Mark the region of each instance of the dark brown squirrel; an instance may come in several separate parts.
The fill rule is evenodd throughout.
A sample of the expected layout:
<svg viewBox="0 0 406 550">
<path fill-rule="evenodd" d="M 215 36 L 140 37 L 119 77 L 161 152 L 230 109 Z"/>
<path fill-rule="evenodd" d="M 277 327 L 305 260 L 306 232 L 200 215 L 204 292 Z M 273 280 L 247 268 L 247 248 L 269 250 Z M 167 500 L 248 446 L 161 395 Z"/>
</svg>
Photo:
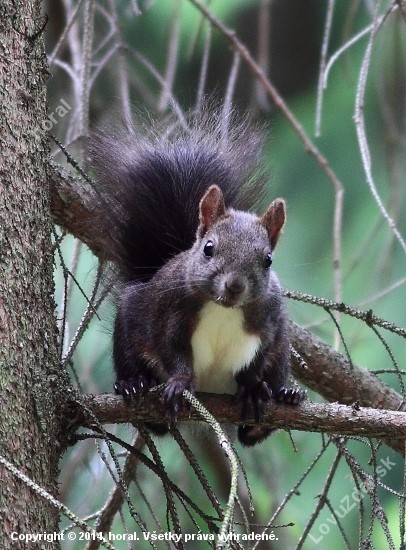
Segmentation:
<svg viewBox="0 0 406 550">
<path fill-rule="evenodd" d="M 242 401 L 242 420 L 246 419 L 252 406 L 258 426 L 239 426 L 238 437 L 242 444 L 249 446 L 265 439 L 272 431 L 260 426 L 263 404 L 272 397 L 280 402 L 296 405 L 305 397 L 302 390 L 286 387 L 290 371 L 290 344 L 287 317 L 282 300 L 279 280 L 271 268 L 272 256 L 285 222 L 285 201 L 275 199 L 262 217 L 247 212 L 262 200 L 266 182 L 260 160 L 262 135 L 245 121 L 231 123 L 225 139 L 224 126 L 218 113 L 192 120 L 191 127 L 172 130 L 160 135 L 151 130 L 143 137 L 130 132 L 124 135 L 111 130 L 93 139 L 90 148 L 92 163 L 97 176 L 96 221 L 105 250 L 105 256 L 115 264 L 121 282 L 117 287 L 117 312 L 114 331 L 113 356 L 116 375 L 115 391 L 127 400 L 134 394 L 147 391 L 158 384 L 166 383 L 163 399 L 169 419 L 174 419 L 183 406 L 183 390 L 233 394 L 237 392 Z M 148 424 L 155 433 L 164 434 L 168 429 L 164 425 Z"/>
</svg>

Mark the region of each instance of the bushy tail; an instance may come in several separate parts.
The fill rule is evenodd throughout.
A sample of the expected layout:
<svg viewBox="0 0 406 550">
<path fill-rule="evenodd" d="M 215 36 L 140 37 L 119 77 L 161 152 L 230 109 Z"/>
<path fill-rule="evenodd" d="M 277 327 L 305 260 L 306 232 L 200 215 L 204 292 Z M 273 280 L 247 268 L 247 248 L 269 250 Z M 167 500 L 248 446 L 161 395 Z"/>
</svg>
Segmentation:
<svg viewBox="0 0 406 550">
<path fill-rule="evenodd" d="M 97 178 L 94 210 L 95 214 L 94 224 L 104 250 L 104 258 L 113 261 L 124 281 L 148 280 L 165 263 L 174 255 L 191 247 L 194 241 L 198 223 L 198 209 L 201 198 L 210 185 L 216 184 L 223 190 L 226 206 L 241 210 L 254 210 L 263 198 L 265 182 L 261 168 L 262 131 L 252 128 L 246 120 L 240 123 L 230 122 L 225 139 L 224 125 L 218 112 L 192 119 L 190 127 L 161 130 L 158 135 L 156 129 L 150 128 L 139 134 L 133 131 L 112 129 L 95 134 L 90 140 L 89 152 L 92 166 Z"/>
</svg>

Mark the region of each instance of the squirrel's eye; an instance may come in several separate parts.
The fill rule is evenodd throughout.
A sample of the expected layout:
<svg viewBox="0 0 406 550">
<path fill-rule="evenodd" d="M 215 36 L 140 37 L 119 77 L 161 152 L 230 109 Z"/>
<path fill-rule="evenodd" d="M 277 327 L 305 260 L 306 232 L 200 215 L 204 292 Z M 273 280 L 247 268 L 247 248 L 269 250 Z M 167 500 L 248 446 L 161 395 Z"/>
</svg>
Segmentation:
<svg viewBox="0 0 406 550">
<path fill-rule="evenodd" d="M 205 256 L 208 257 L 212 257 L 214 249 L 214 245 L 213 241 L 209 240 L 205 245 L 203 251 Z"/>
<path fill-rule="evenodd" d="M 263 261 L 263 267 L 265 268 L 269 268 L 272 264 L 272 257 L 271 253 L 267 253 Z"/>
</svg>

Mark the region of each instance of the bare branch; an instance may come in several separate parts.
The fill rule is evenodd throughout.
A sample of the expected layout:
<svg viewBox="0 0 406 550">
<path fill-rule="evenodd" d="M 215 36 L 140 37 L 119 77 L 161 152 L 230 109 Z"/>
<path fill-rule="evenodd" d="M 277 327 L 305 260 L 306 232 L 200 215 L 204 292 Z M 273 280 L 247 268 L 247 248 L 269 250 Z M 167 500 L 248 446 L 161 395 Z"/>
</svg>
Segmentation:
<svg viewBox="0 0 406 550">
<path fill-rule="evenodd" d="M 403 249 L 406 253 L 406 243 L 400 233 L 394 221 L 389 215 L 379 195 L 373 179 L 371 159 L 365 127 L 364 108 L 364 102 L 366 86 L 369 70 L 374 40 L 379 29 L 379 23 L 377 15 L 380 5 L 380 1 L 378 1 L 376 7 L 373 26 L 365 53 L 360 73 L 356 98 L 354 119 L 356 127 L 359 145 L 367 181 L 373 196 L 383 216 L 386 220 L 393 233 Z M 392 9 L 392 6 L 387 11 L 388 15 Z"/>
<path fill-rule="evenodd" d="M 179 41 L 180 19 L 182 0 L 176 0 L 173 15 L 171 31 L 169 42 L 168 55 L 167 60 L 166 73 L 164 78 L 165 82 L 163 86 L 162 94 L 159 102 L 158 109 L 160 111 L 164 111 L 167 106 L 169 98 L 169 93 L 172 89 L 175 77 L 178 56 L 179 54 Z"/>
<path fill-rule="evenodd" d="M 79 1 L 69 21 L 65 27 L 52 53 L 49 57 L 48 62 L 50 66 L 51 66 L 55 59 L 55 58 L 64 42 L 73 24 L 77 18 L 79 12 L 84 1 L 85 0 L 79 0 Z"/>
<path fill-rule="evenodd" d="M 206 35 L 205 40 L 203 53 L 202 57 L 201 66 L 197 91 L 196 98 L 196 104 L 195 108 L 197 112 L 200 112 L 203 102 L 204 93 L 207 76 L 209 59 L 211 42 L 211 26 L 207 25 Z"/>
<path fill-rule="evenodd" d="M 100 242 L 92 233 L 92 216 L 91 209 L 88 205 L 91 200 L 91 192 L 82 179 L 74 175 L 55 162 L 51 161 L 48 172 L 48 179 L 51 190 L 51 209 L 54 221 L 62 228 L 76 237 L 80 239 L 97 255 L 101 252 Z"/>
<path fill-rule="evenodd" d="M 124 496 L 119 484 L 116 484 L 112 490 L 103 508 L 98 515 L 97 519 L 94 526 L 94 530 L 100 533 L 108 533 L 111 529 L 114 518 L 116 514 L 121 507 L 124 501 Z M 123 479 L 127 487 L 135 477 L 136 470 L 139 462 L 138 457 L 134 454 L 128 452 L 123 469 Z M 96 550 L 100 545 L 99 539 L 89 540 L 85 550 Z M 144 445 L 143 439 L 138 435 L 134 441 L 133 440 L 132 446 L 141 451 Z"/>
<path fill-rule="evenodd" d="M 222 138 L 225 145 L 227 142 L 227 137 L 232 109 L 232 99 L 239 70 L 240 64 L 240 55 L 238 51 L 234 52 L 233 61 L 228 81 L 224 99 L 222 113 L 222 117 L 221 117 L 223 126 L 222 131 Z"/>
<path fill-rule="evenodd" d="M 338 311 L 362 320 L 370 325 L 376 325 L 384 329 L 394 333 L 404 338 L 406 337 L 406 328 L 400 327 L 381 318 L 374 316 L 372 310 L 365 311 L 361 311 L 347 305 L 322 298 L 318 298 L 311 295 L 293 291 L 284 291 L 284 295 L 289 298 L 296 300 L 314 304 L 331 310 Z"/>
<path fill-rule="evenodd" d="M 326 19 L 321 55 L 319 75 L 317 96 L 316 115 L 316 121 L 315 134 L 318 138 L 321 134 L 321 120 L 323 99 L 323 95 L 325 76 L 326 62 L 327 54 L 331 31 L 335 1 L 336 0 L 329 0 Z"/>
<path fill-rule="evenodd" d="M 293 370 L 295 377 L 311 389 L 315 390 L 328 400 L 342 403 L 351 404 L 359 400 L 361 406 L 373 407 L 377 409 L 400 410 L 406 410 L 402 396 L 393 389 L 384 383 L 368 369 L 361 367 L 352 367 L 347 358 L 333 349 L 321 340 L 304 329 L 292 323 L 291 328 L 292 345 L 298 352 L 308 366 L 307 370 L 300 366 L 297 360 L 293 356 Z"/>
<path fill-rule="evenodd" d="M 363 407 L 357 408 L 340 404 L 315 404 L 306 402 L 297 407 L 279 405 L 273 402 L 268 402 L 261 425 L 274 429 L 298 430 L 352 436 L 389 439 L 391 446 L 403 453 L 404 444 L 398 441 L 406 438 L 406 412 Z M 101 424 L 112 423 L 122 423 L 167 422 L 165 411 L 158 391 L 149 392 L 133 399 L 131 403 L 126 403 L 121 396 L 106 394 L 96 396 L 88 394 L 82 396 L 83 403 L 89 408 Z M 213 415 L 219 423 L 239 425 L 256 425 L 254 415 L 249 416 L 245 422 L 241 420 L 241 408 L 234 396 L 213 394 L 198 393 L 197 398 Z M 178 421 L 202 421 L 199 412 L 184 410 L 178 414 Z M 95 421 L 83 410 L 76 419 L 84 427 L 91 427 Z"/>
<path fill-rule="evenodd" d="M 95 0 L 90 0 L 85 4 L 84 25 L 83 48 L 82 53 L 83 57 L 82 62 L 81 77 L 80 81 L 81 85 L 81 89 L 79 105 L 79 123 L 78 134 L 79 136 L 87 134 L 89 121 L 90 85 L 90 77 L 92 53 L 92 49 L 94 26 Z"/>
<path fill-rule="evenodd" d="M 263 69 L 265 75 L 269 75 L 270 63 L 271 16 L 272 0 L 262 0 L 258 12 L 258 54 L 257 54 L 259 66 Z M 256 95 L 259 105 L 264 109 L 269 110 L 270 106 L 268 97 L 260 82 L 256 81 L 255 85 Z"/>
</svg>

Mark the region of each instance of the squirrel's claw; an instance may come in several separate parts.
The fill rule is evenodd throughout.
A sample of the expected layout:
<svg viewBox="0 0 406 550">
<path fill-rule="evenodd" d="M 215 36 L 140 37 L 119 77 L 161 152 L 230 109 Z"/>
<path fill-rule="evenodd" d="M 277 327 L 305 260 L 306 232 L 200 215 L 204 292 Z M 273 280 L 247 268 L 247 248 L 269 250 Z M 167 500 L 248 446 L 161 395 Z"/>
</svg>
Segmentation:
<svg viewBox="0 0 406 550">
<path fill-rule="evenodd" d="M 167 415 L 170 420 L 175 420 L 177 415 L 182 409 L 184 404 L 183 391 L 187 390 L 194 394 L 195 390 L 195 386 L 192 379 L 189 375 L 181 374 L 183 375 L 176 375 L 171 377 L 168 381 L 162 397 L 162 400 L 165 405 Z M 187 405 L 189 409 L 191 407 Z"/>
<path fill-rule="evenodd" d="M 303 401 L 306 397 L 306 392 L 298 388 L 286 388 L 283 386 L 275 393 L 275 400 L 278 402 L 293 405 L 297 405 Z"/>
<path fill-rule="evenodd" d="M 114 384 L 114 389 L 116 394 L 122 395 L 125 400 L 129 400 L 132 396 L 140 393 L 144 393 L 148 391 L 157 385 L 156 379 L 152 376 L 147 377 L 141 374 L 136 377 L 132 377 L 125 380 L 117 380 Z"/>
</svg>

